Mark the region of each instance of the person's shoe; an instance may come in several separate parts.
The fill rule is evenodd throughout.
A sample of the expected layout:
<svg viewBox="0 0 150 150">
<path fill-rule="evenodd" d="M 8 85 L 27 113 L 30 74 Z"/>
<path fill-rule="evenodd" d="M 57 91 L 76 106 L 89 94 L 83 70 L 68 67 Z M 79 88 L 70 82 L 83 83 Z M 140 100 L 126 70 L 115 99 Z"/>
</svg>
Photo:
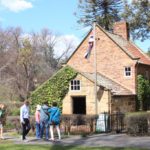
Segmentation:
<svg viewBox="0 0 150 150">
<path fill-rule="evenodd" d="M 29 142 L 29 140 L 25 139 L 22 141 L 26 143 L 27 142 Z"/>
<path fill-rule="evenodd" d="M 0 139 L 2 139 L 3 141 L 4 137 L 2 137 L 4 136 L 0 137 Z"/>
<path fill-rule="evenodd" d="M 51 138 L 48 140 L 54 142 L 56 140 Z"/>
</svg>

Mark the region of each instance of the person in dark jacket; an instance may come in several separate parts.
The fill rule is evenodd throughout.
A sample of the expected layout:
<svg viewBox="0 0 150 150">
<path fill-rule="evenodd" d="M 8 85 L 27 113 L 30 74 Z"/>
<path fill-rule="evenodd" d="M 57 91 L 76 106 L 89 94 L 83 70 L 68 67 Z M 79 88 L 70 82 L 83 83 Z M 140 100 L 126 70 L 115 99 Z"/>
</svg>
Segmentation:
<svg viewBox="0 0 150 150">
<path fill-rule="evenodd" d="M 22 140 L 26 141 L 24 140 L 26 140 L 26 136 L 30 130 L 31 129 L 30 122 L 29 106 L 29 101 L 27 100 L 25 100 L 24 105 L 21 106 L 20 111 L 20 121 L 22 125 Z"/>
</svg>

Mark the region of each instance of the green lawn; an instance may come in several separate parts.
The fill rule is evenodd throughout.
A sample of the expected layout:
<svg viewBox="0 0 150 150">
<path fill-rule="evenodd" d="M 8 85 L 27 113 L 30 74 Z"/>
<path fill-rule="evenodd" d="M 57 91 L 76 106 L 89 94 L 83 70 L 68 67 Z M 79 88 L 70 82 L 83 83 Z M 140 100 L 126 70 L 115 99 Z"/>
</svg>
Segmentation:
<svg viewBox="0 0 150 150">
<path fill-rule="evenodd" d="M 24 144 L 20 145 L 11 143 L 6 141 L 4 142 L 5 141 L 0 141 L 0 150 L 146 150 L 148 149 L 132 148 L 111 148 L 105 147 L 101 148 L 95 147 L 87 147 L 71 146 L 65 146 L 65 147 L 57 145 L 31 145 Z"/>
</svg>

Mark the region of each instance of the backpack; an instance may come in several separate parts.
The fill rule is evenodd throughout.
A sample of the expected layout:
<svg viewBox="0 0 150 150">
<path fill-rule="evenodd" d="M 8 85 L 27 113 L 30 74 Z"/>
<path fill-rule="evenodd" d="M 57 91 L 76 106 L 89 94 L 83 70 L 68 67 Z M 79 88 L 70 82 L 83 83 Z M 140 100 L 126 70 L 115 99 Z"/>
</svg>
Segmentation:
<svg viewBox="0 0 150 150">
<path fill-rule="evenodd" d="M 49 118 L 48 109 L 41 107 L 40 112 L 40 122 L 44 122 L 48 121 Z"/>
</svg>

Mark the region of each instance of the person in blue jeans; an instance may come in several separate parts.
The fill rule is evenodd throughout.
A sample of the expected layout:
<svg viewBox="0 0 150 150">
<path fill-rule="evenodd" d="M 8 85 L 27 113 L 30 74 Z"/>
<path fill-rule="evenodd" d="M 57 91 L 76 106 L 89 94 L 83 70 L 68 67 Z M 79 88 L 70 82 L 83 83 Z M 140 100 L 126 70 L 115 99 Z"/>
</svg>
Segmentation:
<svg viewBox="0 0 150 150">
<path fill-rule="evenodd" d="M 41 106 L 39 105 L 36 106 L 35 116 L 35 120 L 36 124 L 35 123 L 36 127 L 36 138 L 39 139 L 41 138 L 40 133 L 41 135 L 40 130 L 40 112 Z"/>
<path fill-rule="evenodd" d="M 56 140 L 54 138 L 54 132 L 53 131 L 55 126 L 57 131 L 58 137 L 58 139 L 61 140 L 60 127 L 59 129 L 60 121 L 60 110 L 57 106 L 57 102 L 53 102 L 52 106 L 48 111 L 50 114 L 49 122 L 50 126 L 50 132 L 51 136 L 50 140 L 52 141 Z"/>
<path fill-rule="evenodd" d="M 40 134 L 41 138 L 43 138 L 44 130 L 45 132 L 45 139 L 48 140 L 49 138 L 49 126 L 48 122 L 49 118 L 49 114 L 48 111 L 49 107 L 47 105 L 49 104 L 47 102 L 43 102 L 45 103 L 41 106 L 40 113 Z"/>
</svg>

